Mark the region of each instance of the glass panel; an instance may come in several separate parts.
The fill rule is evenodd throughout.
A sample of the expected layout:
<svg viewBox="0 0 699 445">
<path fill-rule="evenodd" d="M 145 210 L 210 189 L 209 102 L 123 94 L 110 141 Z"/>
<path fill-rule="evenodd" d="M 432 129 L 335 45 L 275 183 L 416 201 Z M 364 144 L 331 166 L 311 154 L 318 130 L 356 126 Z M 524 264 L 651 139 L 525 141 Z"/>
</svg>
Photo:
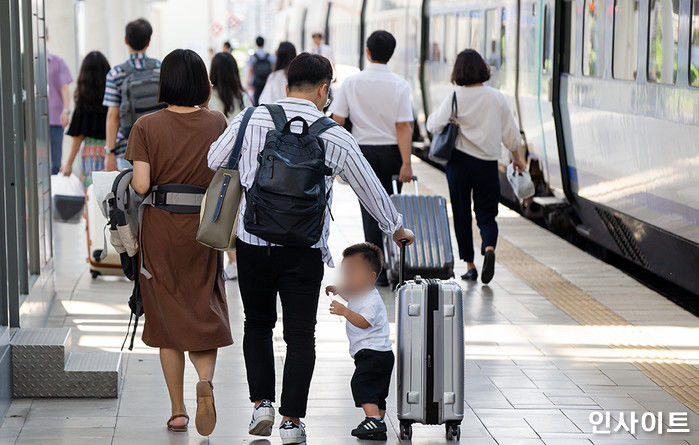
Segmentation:
<svg viewBox="0 0 699 445">
<path fill-rule="evenodd" d="M 506 67 L 506 28 L 507 18 L 506 9 L 502 7 L 501 11 L 500 34 L 499 38 L 500 38 L 499 50 L 500 58 L 500 68 L 504 70 Z"/>
<path fill-rule="evenodd" d="M 470 16 L 466 14 L 461 14 L 463 15 L 459 15 L 457 22 L 457 48 L 459 52 L 470 47 Z"/>
<path fill-rule="evenodd" d="M 501 65 L 501 49 L 500 44 L 501 36 L 500 11 L 497 9 L 490 9 L 486 11 L 486 37 L 485 60 L 494 70 L 499 70 Z"/>
<path fill-rule="evenodd" d="M 637 64 L 638 22 L 639 0 L 615 0 L 614 15 L 614 35 L 613 58 L 613 78 L 631 80 L 637 78 Z"/>
<path fill-rule="evenodd" d="M 457 21 L 457 17 L 454 13 L 446 16 L 446 39 L 444 49 L 445 47 L 445 54 L 444 54 L 446 61 L 451 66 L 455 61 L 458 50 L 457 43 L 457 36 L 455 32 Z"/>
<path fill-rule="evenodd" d="M 432 23 L 430 29 L 430 35 L 431 47 L 429 60 L 435 62 L 442 62 L 442 52 L 444 36 L 444 16 L 440 15 L 432 17 Z"/>
<path fill-rule="evenodd" d="M 470 47 L 475 50 L 482 54 L 483 53 L 482 46 L 483 35 L 482 26 L 482 11 L 473 11 L 470 13 L 471 23 L 471 36 Z"/>
<path fill-rule="evenodd" d="M 543 22 L 542 63 L 542 70 L 545 74 L 551 72 L 552 60 L 552 41 L 553 41 L 551 33 L 551 10 L 549 5 L 545 3 L 544 8 Z"/>
<path fill-rule="evenodd" d="M 689 80 L 690 85 L 695 86 L 699 86 L 699 0 L 694 0 L 693 3 L 691 29 L 690 65 Z"/>
<path fill-rule="evenodd" d="M 676 79 L 678 38 L 678 0 L 650 0 L 649 38 L 648 81 L 674 85 Z"/>
<path fill-rule="evenodd" d="M 583 74 L 587 76 L 593 76 L 598 77 L 602 76 L 604 69 L 604 5 L 603 1 L 595 0 L 586 0 L 584 9 L 583 50 Z"/>
</svg>

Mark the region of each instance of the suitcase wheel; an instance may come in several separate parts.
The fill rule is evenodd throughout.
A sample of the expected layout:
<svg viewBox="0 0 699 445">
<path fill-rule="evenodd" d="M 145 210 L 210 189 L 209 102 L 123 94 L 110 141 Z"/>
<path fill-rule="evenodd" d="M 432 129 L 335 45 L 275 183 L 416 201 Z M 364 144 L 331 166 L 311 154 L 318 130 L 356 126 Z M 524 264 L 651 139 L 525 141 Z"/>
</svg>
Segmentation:
<svg viewBox="0 0 699 445">
<path fill-rule="evenodd" d="M 90 270 L 91 275 L 92 279 L 96 279 L 97 277 L 101 275 L 101 273 L 99 271 L 95 270 Z"/>
<path fill-rule="evenodd" d="M 407 421 L 401 421 L 400 424 L 400 439 L 403 440 L 411 440 L 412 434 L 412 426 L 411 422 Z"/>
<path fill-rule="evenodd" d="M 446 439 L 449 441 L 458 441 L 460 438 L 460 425 L 456 424 L 447 424 L 446 427 Z"/>
</svg>

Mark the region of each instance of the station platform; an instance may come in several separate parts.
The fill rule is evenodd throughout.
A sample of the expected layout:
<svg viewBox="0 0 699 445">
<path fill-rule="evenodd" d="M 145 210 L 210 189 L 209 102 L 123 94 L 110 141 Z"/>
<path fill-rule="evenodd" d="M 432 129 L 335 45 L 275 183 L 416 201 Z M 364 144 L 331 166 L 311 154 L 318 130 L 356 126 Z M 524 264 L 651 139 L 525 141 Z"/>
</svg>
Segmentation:
<svg viewBox="0 0 699 445">
<path fill-rule="evenodd" d="M 699 444 L 699 319 L 611 266 L 600 261 L 502 206 L 499 217 L 500 232 L 495 279 L 489 285 L 461 283 L 464 289 L 466 372 L 466 413 L 461 428 L 461 443 L 476 445 L 544 444 L 549 445 L 608 444 Z M 280 444 L 276 430 L 268 440 L 247 435 L 250 412 L 242 351 L 242 308 L 235 280 L 226 284 L 235 345 L 220 350 L 214 382 L 218 416 L 217 428 L 209 438 L 198 436 L 191 421 L 190 433 L 168 433 L 164 425 L 169 416 L 169 402 L 156 350 L 137 342 L 133 352 L 124 354 L 126 369 L 122 393 L 118 399 L 15 399 L 0 429 L 0 444 L 138 445 L 143 444 Z M 127 329 L 130 282 L 112 278 L 91 279 L 85 260 L 84 225 L 55 224 L 55 250 L 57 298 L 50 319 L 51 326 L 72 326 L 74 349 L 85 351 L 118 351 Z M 335 445 L 359 443 L 348 434 L 363 418 L 361 410 L 353 407 L 349 383 L 353 367 L 342 321 L 327 312 L 331 299 L 322 294 L 318 312 L 317 357 L 306 423 L 309 444 Z M 358 202 L 347 185 L 336 184 L 330 245 L 336 259 L 346 245 L 363 240 Z M 415 169 L 422 193 L 448 195 L 444 174 L 416 159 Z M 447 444 L 443 427 L 414 425 L 412 442 L 421 445 Z M 191 365 L 186 365 L 185 392 L 190 415 L 194 413 L 196 373 Z M 631 413 L 639 420 L 645 413 L 662 414 L 660 430 L 644 431 L 640 422 L 632 428 Z M 388 407 L 389 444 L 399 443 L 394 393 Z M 275 334 L 278 372 L 282 364 L 284 348 L 279 320 Z M 393 294 L 388 288 L 381 291 L 392 321 L 395 317 Z M 338 271 L 327 268 L 323 285 L 334 283 Z M 598 417 L 610 413 L 609 427 L 604 419 L 594 431 Z M 457 261 L 456 276 L 465 272 L 465 264 Z M 670 413 L 687 413 L 671 419 Z M 667 429 L 681 429 L 689 432 L 671 432 Z M 627 428 L 617 426 L 623 418 Z"/>
</svg>

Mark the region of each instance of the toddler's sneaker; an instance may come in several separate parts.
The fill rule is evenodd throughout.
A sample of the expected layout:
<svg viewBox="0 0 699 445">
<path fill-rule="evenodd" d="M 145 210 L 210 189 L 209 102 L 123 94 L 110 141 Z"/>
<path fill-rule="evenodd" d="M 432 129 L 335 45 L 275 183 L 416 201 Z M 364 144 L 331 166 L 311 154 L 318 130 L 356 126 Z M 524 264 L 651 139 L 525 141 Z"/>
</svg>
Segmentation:
<svg viewBox="0 0 699 445">
<path fill-rule="evenodd" d="M 249 427 L 249 434 L 260 436 L 270 436 L 271 434 L 274 423 L 275 412 L 271 401 L 267 400 L 262 400 L 260 404 L 254 409 Z"/>
<path fill-rule="evenodd" d="M 283 445 L 292 444 L 304 444 L 306 441 L 305 425 L 301 422 L 297 424 L 290 420 L 287 420 L 279 427 L 281 440 Z"/>
<path fill-rule="evenodd" d="M 373 417 L 366 417 L 351 433 L 351 435 L 360 439 L 379 440 L 387 440 L 387 428 L 384 421 Z"/>
</svg>

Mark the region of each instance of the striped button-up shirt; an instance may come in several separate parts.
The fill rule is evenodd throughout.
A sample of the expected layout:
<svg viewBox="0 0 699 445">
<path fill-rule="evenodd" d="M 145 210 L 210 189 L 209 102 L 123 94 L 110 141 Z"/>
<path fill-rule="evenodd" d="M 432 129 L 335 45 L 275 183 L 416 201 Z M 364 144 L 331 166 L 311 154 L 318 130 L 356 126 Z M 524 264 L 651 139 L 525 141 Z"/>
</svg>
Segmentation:
<svg viewBox="0 0 699 445">
<path fill-rule="evenodd" d="M 332 267 L 333 263 L 327 244 L 329 234 L 330 210 L 334 177 L 339 176 L 351 186 L 362 204 L 377 221 L 382 231 L 390 235 L 402 226 L 402 217 L 393 205 L 380 182 L 361 152 L 354 138 L 342 127 L 335 125 L 320 135 L 325 145 L 326 164 L 332 171 L 332 175 L 327 177 L 326 185 L 329 195 L 329 199 L 325 214 L 323 232 L 320 240 L 312 247 L 321 249 L 323 261 Z M 241 150 L 239 165 L 241 184 L 246 190 L 252 186 L 258 166 L 257 155 L 263 148 L 267 132 L 275 128 L 272 118 L 265 107 L 259 107 L 253 114 L 246 129 Z M 244 112 L 240 113 L 232 122 L 221 136 L 211 145 L 208 155 L 208 165 L 214 171 L 228 163 Z M 288 120 L 299 115 L 310 124 L 324 116 L 312 102 L 297 98 L 286 98 L 276 103 L 283 107 Z M 240 240 L 251 245 L 266 246 L 271 244 L 246 232 L 243 219 L 246 203 L 243 194 L 238 221 L 237 235 Z M 298 130 L 293 123 L 294 132 Z"/>
<path fill-rule="evenodd" d="M 121 105 L 122 93 L 121 89 L 126 75 L 123 64 L 114 67 L 107 73 L 103 106 L 117 108 Z M 126 135 L 128 129 L 119 126 L 114 149 L 116 155 L 122 156 L 126 150 L 128 139 Z M 145 62 L 148 58 L 144 53 L 132 53 L 126 62 L 137 69 L 142 69 Z M 161 61 L 156 60 L 155 65 L 156 67 L 155 72 L 160 72 Z"/>
</svg>

